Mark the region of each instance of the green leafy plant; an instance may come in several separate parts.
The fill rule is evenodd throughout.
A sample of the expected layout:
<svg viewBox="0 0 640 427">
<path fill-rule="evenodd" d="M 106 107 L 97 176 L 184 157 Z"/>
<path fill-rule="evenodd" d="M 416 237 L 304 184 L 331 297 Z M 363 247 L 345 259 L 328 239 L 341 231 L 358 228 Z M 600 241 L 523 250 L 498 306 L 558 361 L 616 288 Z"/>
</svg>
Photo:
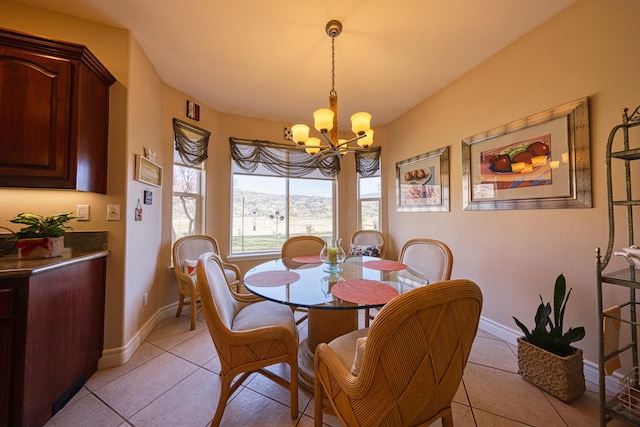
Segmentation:
<svg viewBox="0 0 640 427">
<path fill-rule="evenodd" d="M 66 224 L 74 218 L 71 212 L 67 212 L 45 217 L 36 214 L 28 213 L 20 213 L 14 218 L 9 221 L 12 223 L 28 225 L 15 234 L 20 238 L 58 237 L 64 235 L 66 231 L 73 229 Z"/>
<path fill-rule="evenodd" d="M 517 318 L 513 317 L 516 323 L 525 334 L 525 339 L 531 344 L 550 352 L 563 357 L 572 354 L 574 350 L 570 344 L 580 340 L 585 337 L 585 332 L 584 327 L 570 328 L 563 334 L 563 323 L 565 310 L 572 288 L 566 293 L 566 281 L 564 275 L 560 274 L 557 278 L 555 283 L 554 292 L 553 321 L 551 318 L 552 309 L 549 303 L 545 304 L 540 294 L 540 303 L 535 316 L 535 328 L 531 331 L 521 322 Z"/>
</svg>

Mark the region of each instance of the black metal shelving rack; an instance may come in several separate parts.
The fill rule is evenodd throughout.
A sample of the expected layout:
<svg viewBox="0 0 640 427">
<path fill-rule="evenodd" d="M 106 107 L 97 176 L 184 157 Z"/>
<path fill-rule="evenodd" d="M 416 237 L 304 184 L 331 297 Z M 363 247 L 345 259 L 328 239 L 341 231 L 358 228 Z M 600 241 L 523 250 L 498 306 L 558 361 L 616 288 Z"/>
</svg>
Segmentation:
<svg viewBox="0 0 640 427">
<path fill-rule="evenodd" d="M 640 303 L 637 299 L 636 290 L 640 288 L 640 270 L 630 265 L 627 269 L 612 271 L 605 271 L 613 252 L 616 230 L 616 218 L 620 223 L 620 216 L 626 217 L 626 232 L 628 246 L 634 244 L 634 209 L 640 208 L 640 199 L 635 199 L 632 187 L 632 162 L 640 159 L 640 135 L 634 141 L 637 146 L 632 143 L 629 136 L 631 129 L 640 125 L 640 105 L 630 114 L 626 107 L 622 112 L 622 123 L 613 127 L 609 136 L 606 155 L 606 165 L 609 223 L 609 236 L 608 245 L 603 258 L 598 247 L 596 249 L 597 305 L 599 320 L 599 383 L 600 405 L 600 423 L 602 427 L 614 418 L 640 426 L 640 414 L 631 409 L 619 399 L 620 393 L 607 400 L 606 395 L 604 365 L 610 359 L 630 351 L 634 368 L 638 366 L 638 315 L 637 310 Z M 630 341 L 609 354 L 604 354 L 604 343 L 603 328 L 606 317 L 613 318 L 630 325 Z M 629 288 L 629 299 L 619 304 L 624 314 L 618 318 L 605 314 L 603 304 L 603 284 Z M 621 172 L 615 168 L 623 168 L 624 176 L 624 192 L 622 197 L 618 191 L 614 197 L 613 171 L 616 170 L 616 180 Z M 616 215 L 617 210 L 624 210 L 627 215 Z M 622 149 L 618 151 L 618 147 L 622 136 Z M 638 390 L 640 390 L 640 385 L 636 384 Z M 637 404 L 640 405 L 640 396 Z M 634 381 L 638 380 L 636 375 Z"/>
</svg>

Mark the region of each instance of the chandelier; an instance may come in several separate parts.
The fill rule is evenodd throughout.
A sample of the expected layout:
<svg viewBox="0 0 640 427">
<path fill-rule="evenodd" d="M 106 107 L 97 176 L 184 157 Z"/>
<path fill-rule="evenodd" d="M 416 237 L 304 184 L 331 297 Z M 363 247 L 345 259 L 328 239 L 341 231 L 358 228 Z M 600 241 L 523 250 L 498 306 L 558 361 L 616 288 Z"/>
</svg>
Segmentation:
<svg viewBox="0 0 640 427">
<path fill-rule="evenodd" d="M 329 108 L 320 108 L 313 113 L 314 119 L 314 128 L 319 132 L 322 139 L 326 145 L 321 144 L 321 139 L 309 136 L 310 127 L 303 124 L 296 124 L 291 127 L 292 138 L 299 146 L 305 146 L 305 150 L 311 155 L 326 158 L 334 155 L 341 156 L 349 152 L 353 152 L 360 149 L 349 144 L 356 142 L 359 147 L 365 149 L 370 147 L 373 143 L 373 136 L 374 132 L 370 127 L 371 114 L 364 112 L 358 112 L 351 116 L 351 128 L 355 135 L 352 139 L 338 139 L 338 100 L 335 88 L 335 38 L 342 32 L 342 22 L 335 20 L 331 20 L 326 25 L 326 34 L 331 37 L 331 90 L 329 94 Z"/>
</svg>

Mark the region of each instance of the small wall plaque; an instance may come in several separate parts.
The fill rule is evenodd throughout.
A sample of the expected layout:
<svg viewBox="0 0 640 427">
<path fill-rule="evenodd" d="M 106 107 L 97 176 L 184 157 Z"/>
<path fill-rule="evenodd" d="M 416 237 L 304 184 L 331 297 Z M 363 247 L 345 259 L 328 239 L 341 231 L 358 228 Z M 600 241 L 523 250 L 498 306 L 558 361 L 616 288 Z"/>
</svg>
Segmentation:
<svg viewBox="0 0 640 427">
<path fill-rule="evenodd" d="M 186 116 L 194 120 L 199 121 L 200 115 L 200 106 L 192 101 L 187 100 L 186 105 Z"/>
<path fill-rule="evenodd" d="M 142 182 L 158 187 L 162 186 L 162 166 L 161 166 L 141 155 L 136 155 L 135 179 Z"/>
</svg>

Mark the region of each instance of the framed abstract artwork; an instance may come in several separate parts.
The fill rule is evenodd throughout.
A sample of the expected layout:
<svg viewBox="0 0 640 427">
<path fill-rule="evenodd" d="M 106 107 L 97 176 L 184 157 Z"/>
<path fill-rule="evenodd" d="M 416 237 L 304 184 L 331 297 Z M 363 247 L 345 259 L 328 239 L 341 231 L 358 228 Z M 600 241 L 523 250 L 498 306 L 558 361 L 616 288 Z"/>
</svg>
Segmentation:
<svg viewBox="0 0 640 427">
<path fill-rule="evenodd" d="M 560 106 L 469 137 L 462 140 L 463 180 L 463 202 L 465 210 L 535 209 L 546 208 L 587 208 L 592 206 L 591 193 L 590 144 L 588 101 L 586 97 Z"/>
</svg>

